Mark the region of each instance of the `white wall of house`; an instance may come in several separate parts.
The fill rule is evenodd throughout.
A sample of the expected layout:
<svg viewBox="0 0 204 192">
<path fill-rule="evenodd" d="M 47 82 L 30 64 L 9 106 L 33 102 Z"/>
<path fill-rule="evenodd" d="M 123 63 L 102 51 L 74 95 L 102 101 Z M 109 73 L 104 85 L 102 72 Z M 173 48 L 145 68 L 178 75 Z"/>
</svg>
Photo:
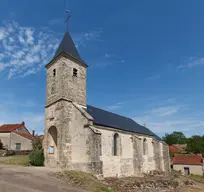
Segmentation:
<svg viewBox="0 0 204 192">
<path fill-rule="evenodd" d="M 187 168 L 189 168 L 190 174 L 201 175 L 203 175 L 203 166 L 201 165 L 183 165 L 177 164 L 175 165 L 174 163 L 173 168 L 174 170 L 181 171 L 181 172 L 184 176 L 185 173 L 184 170 L 185 166 Z"/>
<path fill-rule="evenodd" d="M 17 134 L 12 132 L 10 136 L 11 137 L 10 142 L 10 149 L 12 150 L 16 150 L 16 143 L 20 143 L 21 145 L 21 150 L 32 150 L 32 142 L 31 140 L 21 136 Z"/>
<path fill-rule="evenodd" d="M 4 147 L 9 149 L 10 147 L 10 133 L 0 133 L 0 139 L 4 146 Z"/>
<path fill-rule="evenodd" d="M 16 150 L 16 143 L 20 143 L 21 145 L 21 150 L 32 150 L 32 141 L 15 133 L 11 132 L 13 133 L 0 133 L 0 139 L 2 142 L 5 148 L 9 149 L 10 150 Z"/>
</svg>

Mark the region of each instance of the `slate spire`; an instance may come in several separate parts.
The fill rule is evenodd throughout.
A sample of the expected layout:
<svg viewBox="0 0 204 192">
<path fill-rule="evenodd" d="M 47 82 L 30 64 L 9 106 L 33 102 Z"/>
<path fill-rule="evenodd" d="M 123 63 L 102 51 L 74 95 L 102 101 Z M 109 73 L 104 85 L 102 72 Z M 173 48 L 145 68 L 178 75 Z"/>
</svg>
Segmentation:
<svg viewBox="0 0 204 192">
<path fill-rule="evenodd" d="M 72 15 L 69 15 L 70 10 L 66 10 L 67 16 L 67 17 L 65 21 L 67 24 L 67 26 L 66 31 L 62 40 L 54 56 L 54 58 L 61 54 L 61 53 L 65 53 L 77 60 L 85 64 L 86 65 L 87 65 L 81 58 L 78 51 L 70 34 L 68 29 L 68 22 L 71 16 Z"/>
<path fill-rule="evenodd" d="M 84 63 L 84 62 L 81 58 L 75 45 L 68 30 L 65 33 L 65 34 L 56 52 L 54 57 L 55 57 L 62 53 L 65 53 L 80 61 Z"/>
</svg>

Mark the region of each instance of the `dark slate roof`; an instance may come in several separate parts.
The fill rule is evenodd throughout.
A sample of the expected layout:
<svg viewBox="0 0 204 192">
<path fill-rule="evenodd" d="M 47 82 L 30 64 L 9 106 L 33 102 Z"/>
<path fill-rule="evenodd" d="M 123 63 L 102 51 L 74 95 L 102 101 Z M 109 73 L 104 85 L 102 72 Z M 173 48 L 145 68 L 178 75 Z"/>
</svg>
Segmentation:
<svg viewBox="0 0 204 192">
<path fill-rule="evenodd" d="M 122 130 L 127 131 L 138 133 L 151 136 L 154 136 L 156 139 L 161 140 L 159 137 L 147 128 L 145 127 L 140 125 L 130 118 L 125 117 L 120 115 L 109 112 L 102 109 L 97 108 L 89 105 L 87 105 L 87 111 L 94 119 L 94 124 L 99 125 L 110 127 Z"/>
<path fill-rule="evenodd" d="M 75 45 L 68 30 L 67 30 L 57 50 L 54 56 L 54 58 L 58 56 L 61 53 L 66 53 L 79 61 L 82 61 L 80 62 L 85 63 L 81 58 Z"/>
</svg>

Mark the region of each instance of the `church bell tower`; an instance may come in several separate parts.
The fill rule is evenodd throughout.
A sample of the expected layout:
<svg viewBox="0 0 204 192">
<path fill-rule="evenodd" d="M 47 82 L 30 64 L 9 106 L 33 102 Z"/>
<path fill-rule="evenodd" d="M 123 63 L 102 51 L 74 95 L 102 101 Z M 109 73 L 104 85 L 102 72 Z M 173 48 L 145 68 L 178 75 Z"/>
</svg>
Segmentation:
<svg viewBox="0 0 204 192">
<path fill-rule="evenodd" d="M 67 30 L 58 48 L 54 57 L 51 62 L 46 65 L 47 73 L 47 77 L 46 100 L 46 106 L 51 104 L 61 99 L 64 99 L 75 102 L 81 105 L 86 105 L 86 71 L 87 65 L 81 58 L 76 48 L 74 43 L 68 30 Z"/>
<path fill-rule="evenodd" d="M 53 58 L 46 66 L 46 95 L 45 118 L 44 140 L 44 144 L 45 165 L 52 167 L 67 167 L 71 161 L 72 157 L 69 155 L 73 153 L 70 148 L 72 140 L 71 139 L 73 133 L 72 129 L 70 122 L 75 120 L 73 111 L 75 106 L 73 104 L 86 107 L 86 70 L 88 66 L 81 58 L 71 37 L 70 33 L 67 29 L 61 42 Z"/>
</svg>

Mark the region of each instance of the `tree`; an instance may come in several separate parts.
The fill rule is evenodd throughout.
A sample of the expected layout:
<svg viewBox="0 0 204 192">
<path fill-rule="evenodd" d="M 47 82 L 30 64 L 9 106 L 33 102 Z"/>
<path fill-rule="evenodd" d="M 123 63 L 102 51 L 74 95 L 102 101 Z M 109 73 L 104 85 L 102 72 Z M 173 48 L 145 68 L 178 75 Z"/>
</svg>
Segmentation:
<svg viewBox="0 0 204 192">
<path fill-rule="evenodd" d="M 187 142 L 187 138 L 185 136 L 182 132 L 174 132 L 170 134 L 164 134 L 166 135 L 162 138 L 168 145 L 177 144 L 185 144 Z"/>
<path fill-rule="evenodd" d="M 202 154 L 204 157 L 204 136 L 195 135 L 193 136 L 189 138 L 188 137 L 187 144 L 187 152 L 189 153 L 198 154 Z"/>
<path fill-rule="evenodd" d="M 35 138 L 32 142 L 32 144 L 33 150 L 37 150 L 37 149 L 41 150 L 43 148 L 42 143 L 42 139 L 39 137 L 35 137 Z"/>
<path fill-rule="evenodd" d="M 29 156 L 30 162 L 31 165 L 38 166 L 43 166 L 44 164 L 44 156 L 42 143 L 42 139 L 38 137 L 34 137 L 36 138 L 32 141 L 33 150 L 30 154 Z"/>
</svg>

